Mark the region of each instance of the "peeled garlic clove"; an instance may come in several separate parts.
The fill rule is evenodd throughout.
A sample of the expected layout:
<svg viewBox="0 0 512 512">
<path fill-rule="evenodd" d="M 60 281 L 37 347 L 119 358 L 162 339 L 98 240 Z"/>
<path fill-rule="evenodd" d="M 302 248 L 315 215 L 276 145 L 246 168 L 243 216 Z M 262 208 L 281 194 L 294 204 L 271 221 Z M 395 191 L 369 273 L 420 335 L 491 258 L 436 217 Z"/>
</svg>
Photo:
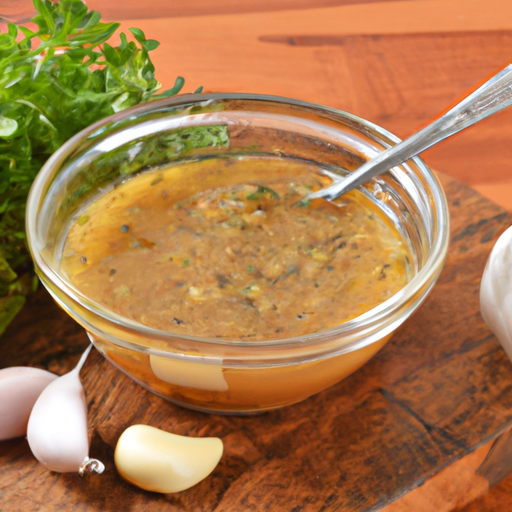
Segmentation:
<svg viewBox="0 0 512 512">
<path fill-rule="evenodd" d="M 223 374 L 222 364 L 223 362 L 222 358 L 205 357 L 200 359 L 199 362 L 178 361 L 159 356 L 151 355 L 149 357 L 151 369 L 156 376 L 160 379 L 171 384 L 205 390 L 222 391 L 228 391 L 229 388 Z"/>
<path fill-rule="evenodd" d="M 57 378 L 57 375 L 41 369 L 29 367 L 11 367 L 0 370 L 0 440 L 4 440 L 24 436 L 26 435 L 28 422 L 31 411 L 37 399 L 45 388 L 53 381 Z"/>
<path fill-rule="evenodd" d="M 58 472 L 78 472 L 82 474 L 85 467 L 100 473 L 104 469 L 102 464 L 88 457 L 89 445 L 87 419 L 87 409 L 84 390 L 80 381 L 79 372 L 90 350 L 91 344 L 75 368 L 70 372 L 58 378 L 46 387 L 37 400 L 33 408 L 28 422 L 27 439 L 30 447 L 36 459 L 50 470 Z"/>
<path fill-rule="evenodd" d="M 129 482 L 145 490 L 163 493 L 179 492 L 189 488 L 201 481 L 211 473 L 219 462 L 223 452 L 223 442 L 217 438 L 195 438 L 177 435 L 146 425 L 133 425 L 123 432 L 118 441 L 115 452 L 115 464 L 120 475 Z"/>
<path fill-rule="evenodd" d="M 480 290 L 480 306 L 482 315 L 486 323 L 496 336 L 511 360 L 512 358 L 512 226 L 500 236 L 493 248 L 486 265 L 482 278 Z"/>
</svg>

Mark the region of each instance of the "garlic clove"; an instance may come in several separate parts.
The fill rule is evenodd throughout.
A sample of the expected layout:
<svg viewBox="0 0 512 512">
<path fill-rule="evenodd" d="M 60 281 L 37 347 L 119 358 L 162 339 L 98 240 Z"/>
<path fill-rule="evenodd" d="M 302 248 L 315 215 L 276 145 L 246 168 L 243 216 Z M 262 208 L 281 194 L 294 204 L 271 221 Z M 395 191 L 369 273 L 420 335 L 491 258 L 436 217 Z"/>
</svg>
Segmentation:
<svg viewBox="0 0 512 512">
<path fill-rule="evenodd" d="M 180 361 L 159 356 L 151 355 L 149 357 L 151 369 L 156 376 L 165 382 L 175 385 L 205 390 L 220 391 L 228 391 L 229 388 L 223 374 L 222 363 L 222 358 L 207 357 L 197 358 L 200 362 Z"/>
<path fill-rule="evenodd" d="M 118 441 L 115 452 L 115 464 L 120 475 L 126 480 L 134 485 L 146 490 L 163 493 L 180 492 L 193 486 L 208 476 L 218 464 L 223 452 L 223 442 L 218 438 L 196 438 L 177 435 L 146 425 L 133 425 L 124 431 Z"/>
<path fill-rule="evenodd" d="M 57 375 L 42 369 L 27 367 L 11 367 L 0 370 L 0 441 L 13 438 L 25 436 L 27 431 L 27 425 L 31 411 L 37 399 L 45 388 L 53 381 L 57 379 Z"/>
<path fill-rule="evenodd" d="M 27 439 L 32 452 L 38 461 L 50 470 L 58 472 L 77 472 L 81 474 L 88 469 L 98 472 L 103 472 L 103 465 L 97 461 L 88 458 L 89 446 L 87 416 L 87 409 L 84 390 L 79 377 L 80 370 L 92 346 L 90 345 L 75 368 L 70 372 L 56 379 L 44 389 L 34 405 L 29 419 L 27 431 Z"/>
<path fill-rule="evenodd" d="M 512 358 L 512 225 L 499 237 L 492 250 L 486 265 L 482 278 L 480 289 L 480 305 L 481 313 L 486 323 L 496 336 L 511 360 Z"/>
<path fill-rule="evenodd" d="M 35 404 L 29 419 L 27 434 L 29 445 L 35 457 L 50 470 L 61 472 L 77 472 L 85 460 L 89 450 L 87 420 L 85 405 L 85 398 L 81 384 L 74 374 L 66 374 L 53 382 L 43 391 Z"/>
</svg>

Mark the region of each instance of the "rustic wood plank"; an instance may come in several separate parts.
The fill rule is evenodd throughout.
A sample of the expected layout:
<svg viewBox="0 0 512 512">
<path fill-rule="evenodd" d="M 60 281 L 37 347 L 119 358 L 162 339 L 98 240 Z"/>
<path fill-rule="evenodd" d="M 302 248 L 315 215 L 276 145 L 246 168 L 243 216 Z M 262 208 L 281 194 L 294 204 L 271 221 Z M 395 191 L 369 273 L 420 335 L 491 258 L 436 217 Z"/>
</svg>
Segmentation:
<svg viewBox="0 0 512 512">
<path fill-rule="evenodd" d="M 485 494 L 468 505 L 456 509 L 456 512 L 504 512 L 512 509 L 512 476 L 509 476 L 498 485 Z"/>
<path fill-rule="evenodd" d="M 490 492 L 486 493 L 466 506 L 457 508 L 457 512 L 499 512 L 512 509 L 512 431 L 509 430 L 496 441 L 488 456 L 477 472 L 487 480 L 491 488 Z"/>
<path fill-rule="evenodd" d="M 178 17 L 231 14 L 236 13 L 268 12 L 284 10 L 298 10 L 311 7 L 311 0 L 275 0 L 271 1 L 253 0 L 246 0 L 242 2 L 235 0 L 218 0 L 214 2 L 207 0 L 197 0 L 189 1 L 179 0 L 171 2 L 167 0 L 153 0 L 143 6 L 139 1 L 131 0 L 90 0 L 86 2 L 90 9 L 98 10 L 105 19 L 120 21 L 127 19 L 140 19 L 168 17 Z M 34 12 L 32 0 L 4 0 L 0 6 L 0 17 L 16 23 L 23 23 L 32 17 Z M 384 2 L 388 0 L 318 0 L 315 4 L 316 8 L 356 4 L 380 2 Z"/>
<path fill-rule="evenodd" d="M 428 512 L 432 511 L 443 512 L 453 511 L 455 507 L 468 503 L 488 490 L 488 481 L 477 473 L 479 467 L 485 459 L 492 447 L 493 440 L 476 449 L 469 455 L 455 462 L 451 465 L 443 469 L 419 487 L 382 509 L 382 512 L 408 512 L 414 510 L 414 512 Z"/>
<path fill-rule="evenodd" d="M 251 16 L 238 16 L 235 20 L 229 16 L 178 19 L 140 20 L 139 26 L 154 38 L 166 42 L 153 54 L 159 77 L 166 87 L 171 87 L 178 73 L 186 78 L 185 91 L 193 91 L 201 84 L 209 91 L 225 91 L 248 92 L 294 97 L 344 110 L 373 121 L 401 137 L 405 137 L 421 127 L 470 88 L 510 60 L 511 30 L 404 33 L 345 34 L 328 26 L 328 8 L 310 29 L 298 21 L 280 25 L 284 13 L 275 13 L 265 22 Z M 429 164 L 468 184 L 481 184 L 484 173 L 486 183 L 505 181 L 510 175 L 509 163 L 512 159 L 512 110 L 508 109 L 426 152 L 424 156 Z M 182 41 L 189 41 L 193 34 L 193 42 L 183 46 Z"/>
<path fill-rule="evenodd" d="M 484 196 L 492 199 L 496 203 L 508 211 L 512 212 L 512 181 L 487 182 L 485 173 L 483 172 L 480 178 L 481 182 L 474 185 L 475 190 L 476 190 Z M 512 173 L 508 170 L 508 174 Z M 506 171 L 505 167 L 503 172 Z"/>
<path fill-rule="evenodd" d="M 139 26 L 163 44 L 154 54 L 159 79 L 169 88 L 178 74 L 186 77 L 186 90 L 192 91 L 202 84 L 208 90 L 253 92 L 295 97 L 345 110 L 378 123 L 403 138 L 420 127 L 477 82 L 510 60 L 512 17 L 512 3 L 495 0 L 408 1 L 367 3 L 332 0 L 318 3 L 301 1 L 292 9 L 287 0 L 282 3 L 263 0 L 257 5 L 224 0 L 215 4 L 215 14 L 200 0 L 165 2 L 164 11 L 159 3 L 142 4 L 131 0 L 89 0 L 89 6 L 112 14 L 112 19 L 125 20 L 123 27 Z M 482 192 L 498 200 L 501 205 L 509 209 L 508 195 L 498 186 L 510 180 L 512 113 L 509 109 L 426 152 L 424 156 L 430 165 L 470 185 L 478 185 Z M 21 8 L 31 1 L 6 3 Z M 156 9 L 153 20 L 148 18 L 152 8 Z M 497 185 L 494 189 L 479 186 L 486 184 Z"/>
<path fill-rule="evenodd" d="M 512 221 L 511 215 L 460 183 L 477 184 L 483 193 L 494 194 L 481 184 L 499 185 L 510 181 L 512 114 L 508 110 L 424 154 L 428 163 L 455 178 L 443 177 L 452 212 L 452 243 L 446 267 L 430 298 L 371 362 L 340 384 L 298 405 L 250 418 L 209 416 L 177 407 L 141 389 L 94 352 L 82 373 L 90 410 L 91 454 L 107 463 L 104 475 L 84 478 L 47 472 L 34 460 L 24 439 L 0 443 L 1 508 L 8 510 L 65 511 L 176 509 L 189 511 L 290 510 L 300 511 L 339 510 L 355 511 L 398 510 L 430 511 L 455 510 L 497 483 L 493 490 L 461 510 L 468 512 L 507 510 L 512 504 L 512 476 L 497 484 L 508 469 L 496 454 L 507 454 L 503 433 L 512 426 L 512 365 L 479 316 L 478 288 L 485 261 L 495 239 Z M 202 84 L 209 90 L 234 90 L 291 96 L 344 109 L 372 120 L 403 137 L 421 125 L 474 84 L 510 59 L 512 4 L 498 0 L 446 0 L 357 3 L 326 0 L 305 11 L 297 1 L 293 10 L 289 0 L 236 3 L 226 0 L 216 3 L 216 13 L 201 0 L 166 2 L 159 19 L 147 19 L 156 3 L 88 1 L 93 8 L 113 7 L 112 18 L 126 20 L 123 27 L 138 26 L 163 43 L 154 56 L 161 81 L 169 88 L 177 74 L 186 76 L 188 91 Z M 112 455 L 118 436 L 128 425 L 141 422 L 188 435 L 217 435 L 223 439 L 227 451 L 216 471 L 198 486 L 178 495 L 160 496 L 135 489 L 116 476 Z M 72 367 L 88 342 L 83 331 L 41 289 L 0 340 L 0 367 L 29 364 L 61 373 Z"/>
<path fill-rule="evenodd" d="M 0 480 L 2 484 L 2 504 L 10 510 L 107 510 L 122 508 L 137 511 L 167 505 L 186 511 L 292 510 L 335 510 L 360 511 L 379 510 L 436 477 L 440 470 L 466 460 L 480 460 L 485 454 L 477 448 L 493 440 L 512 424 L 512 410 L 509 391 L 512 385 L 512 365 L 478 314 L 478 286 L 483 266 L 495 238 L 512 220 L 508 213 L 451 178 L 443 177 L 452 212 L 452 244 L 445 270 L 430 297 L 378 355 L 350 378 L 300 404 L 255 417 L 210 416 L 174 406 L 142 389 L 93 352 L 82 373 L 90 410 L 91 455 L 104 461 L 108 470 L 102 475 L 85 477 L 49 473 L 33 459 L 24 439 L 0 443 Z M 179 434 L 221 436 L 225 444 L 225 456 L 212 476 L 186 492 L 162 496 L 137 490 L 119 478 L 112 463 L 116 440 L 125 428 L 134 423 L 147 423 Z M 0 345 L 0 366 L 33 365 L 52 369 L 61 373 L 72 366 L 87 343 L 84 332 L 53 303 L 42 289 L 3 336 Z M 481 475 L 477 495 L 486 489 L 485 477 Z M 444 496 L 443 507 L 453 499 L 453 490 Z M 439 499 L 433 507 L 419 510 L 440 510 Z"/>
<path fill-rule="evenodd" d="M 238 13 L 269 12 L 287 10 L 298 10 L 312 7 L 312 0 L 245 0 L 241 2 L 237 0 L 217 0 L 213 2 L 209 0 L 199 0 L 187 1 L 181 0 L 170 2 L 166 0 L 154 0 L 142 9 L 140 2 L 133 0 L 110 0 L 106 6 L 103 0 L 89 0 L 88 4 L 93 8 L 100 11 L 108 18 L 120 20 L 138 18 L 173 17 L 179 17 L 229 14 Z M 382 2 L 386 2 L 388 0 L 317 0 L 314 4 L 315 8 Z"/>
</svg>

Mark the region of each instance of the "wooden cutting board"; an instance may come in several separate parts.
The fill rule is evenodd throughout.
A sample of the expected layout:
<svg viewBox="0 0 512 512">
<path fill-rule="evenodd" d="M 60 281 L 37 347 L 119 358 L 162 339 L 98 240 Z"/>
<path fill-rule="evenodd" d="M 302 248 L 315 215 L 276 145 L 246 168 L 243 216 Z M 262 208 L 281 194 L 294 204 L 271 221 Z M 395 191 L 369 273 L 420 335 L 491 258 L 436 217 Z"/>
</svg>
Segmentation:
<svg viewBox="0 0 512 512">
<path fill-rule="evenodd" d="M 479 283 L 486 260 L 496 238 L 512 221 L 511 215 L 451 177 L 441 176 L 451 208 L 451 244 L 445 268 L 429 298 L 370 362 L 343 382 L 301 403 L 256 417 L 210 416 L 175 406 L 141 388 L 93 351 L 82 373 L 89 406 L 91 456 L 104 461 L 106 473 L 81 478 L 77 475 L 50 473 L 34 460 L 25 439 L 0 442 L 0 497 L 2 510 L 72 511 L 148 510 L 217 511 L 396 511 L 435 512 L 449 511 L 476 498 L 510 472 L 512 409 L 512 365 L 479 314 Z M 225 446 L 225 454 L 213 474 L 195 487 L 174 495 L 160 495 L 138 490 L 118 477 L 112 457 L 118 437 L 128 426 L 138 423 L 148 424 L 182 435 L 221 437 Z M 39 290 L 0 340 L 0 366 L 31 365 L 62 373 L 71 368 L 88 343 L 84 331 L 53 303 L 43 288 Z"/>
<path fill-rule="evenodd" d="M 91 455 L 106 463 L 105 474 L 85 477 L 49 473 L 33 459 L 25 439 L 0 442 L 0 509 L 8 511 L 206 511 L 388 511 L 440 512 L 454 510 L 478 496 L 511 471 L 512 365 L 480 317 L 478 301 L 479 283 L 487 257 L 498 234 L 512 223 L 511 215 L 460 182 L 478 187 L 511 209 L 512 109 L 507 110 L 426 153 L 426 163 L 452 175 L 442 177 L 452 212 L 452 240 L 446 267 L 430 297 L 375 358 L 348 379 L 302 403 L 257 417 L 209 416 L 176 407 L 140 388 L 93 351 L 82 373 L 90 410 Z M 370 120 L 403 137 L 417 129 L 471 86 L 510 60 L 512 4 L 504 0 L 296 0 L 219 0 L 213 3 L 206 0 L 88 0 L 89 7 L 101 10 L 107 19 L 120 20 L 125 31 L 135 25 L 163 44 L 153 53 L 158 77 L 169 88 L 178 74 L 186 78 L 186 91 L 203 84 L 206 90 L 252 92 L 289 96 L 346 110 Z M 164 496 L 139 491 L 117 477 L 112 454 L 120 433 L 133 423 L 146 423 L 180 434 L 222 437 L 226 451 L 216 471 L 198 486 L 179 494 Z M 73 366 L 88 343 L 84 332 L 40 289 L 0 340 L 0 367 L 19 365 L 38 366 L 62 374 Z"/>
</svg>

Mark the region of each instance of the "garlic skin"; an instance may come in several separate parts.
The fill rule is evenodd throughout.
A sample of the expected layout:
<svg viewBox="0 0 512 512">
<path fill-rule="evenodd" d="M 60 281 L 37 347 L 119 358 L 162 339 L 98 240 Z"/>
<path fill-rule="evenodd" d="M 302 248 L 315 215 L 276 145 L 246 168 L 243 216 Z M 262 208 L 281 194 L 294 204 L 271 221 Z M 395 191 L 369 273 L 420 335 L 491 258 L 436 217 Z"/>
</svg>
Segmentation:
<svg viewBox="0 0 512 512">
<path fill-rule="evenodd" d="M 104 468 L 100 462 L 88 458 L 89 446 L 86 400 L 84 390 L 79 377 L 80 370 L 92 346 L 91 344 L 81 358 L 77 366 L 70 372 L 56 379 L 45 388 L 37 400 L 30 415 L 27 431 L 27 438 L 30 448 L 36 459 L 48 469 L 57 472 L 77 472 L 81 474 L 86 470 L 102 472 Z"/>
<path fill-rule="evenodd" d="M 27 432 L 27 425 L 33 406 L 43 390 L 52 382 L 57 379 L 57 375 L 42 369 L 27 367 L 11 367 L 0 370 L 0 441 L 25 436 Z"/>
<path fill-rule="evenodd" d="M 177 435 L 146 425 L 133 425 L 124 431 L 118 441 L 115 452 L 115 464 L 120 475 L 130 483 L 145 490 L 162 493 L 169 493 L 180 492 L 193 486 L 208 476 L 216 467 L 223 453 L 223 442 L 218 438 L 195 438 Z"/>
<path fill-rule="evenodd" d="M 482 278 L 480 289 L 480 307 L 482 316 L 489 327 L 493 332 L 511 360 L 512 360 L 512 225 L 500 236 L 492 250 L 486 265 Z"/>
<path fill-rule="evenodd" d="M 36 459 L 50 470 L 60 472 L 77 472 L 87 458 L 89 449 L 87 421 L 87 413 L 85 405 L 85 397 L 82 386 L 78 378 L 72 372 L 57 379 L 44 389 L 34 406 L 28 422 L 27 439 L 30 447 Z"/>
</svg>

